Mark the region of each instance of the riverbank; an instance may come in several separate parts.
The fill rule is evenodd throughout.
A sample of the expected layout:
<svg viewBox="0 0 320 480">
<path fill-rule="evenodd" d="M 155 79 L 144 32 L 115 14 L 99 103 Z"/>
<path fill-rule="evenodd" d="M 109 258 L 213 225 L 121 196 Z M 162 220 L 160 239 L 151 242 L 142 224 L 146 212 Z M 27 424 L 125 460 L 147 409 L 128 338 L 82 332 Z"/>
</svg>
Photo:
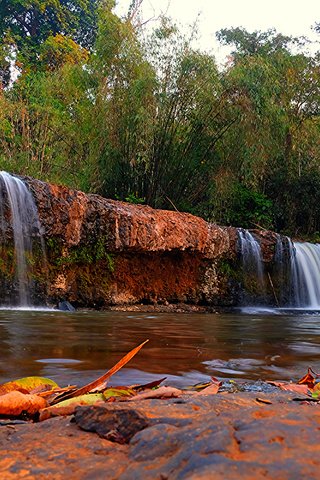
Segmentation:
<svg viewBox="0 0 320 480">
<path fill-rule="evenodd" d="M 232 307 L 216 307 L 205 305 L 195 305 L 183 303 L 177 303 L 175 304 L 169 303 L 165 304 L 153 304 L 145 305 L 141 304 L 127 305 L 115 305 L 107 306 L 101 309 L 101 311 L 130 312 L 153 313 L 220 313 L 232 311 Z M 88 309 L 81 309 L 82 311 L 86 311 Z"/>
<path fill-rule="evenodd" d="M 103 406 L 78 407 L 75 416 L 58 417 L 34 424 L 18 424 L 1 421 L 0 438 L 1 453 L 0 468 L 1 477 L 7 480 L 59 479 L 96 480 L 106 478 L 123 480 L 154 479 L 187 480 L 212 479 L 217 480 L 254 479 L 287 480 L 307 478 L 317 478 L 319 469 L 319 448 L 320 409 L 318 403 L 293 401 L 297 394 L 287 392 L 265 393 L 257 392 L 241 393 L 219 393 L 215 395 L 194 395 L 164 400 L 144 400 L 137 402 L 108 403 Z M 110 432 L 121 428 L 123 433 L 130 430 L 128 443 L 122 444 L 102 438 Z"/>
</svg>

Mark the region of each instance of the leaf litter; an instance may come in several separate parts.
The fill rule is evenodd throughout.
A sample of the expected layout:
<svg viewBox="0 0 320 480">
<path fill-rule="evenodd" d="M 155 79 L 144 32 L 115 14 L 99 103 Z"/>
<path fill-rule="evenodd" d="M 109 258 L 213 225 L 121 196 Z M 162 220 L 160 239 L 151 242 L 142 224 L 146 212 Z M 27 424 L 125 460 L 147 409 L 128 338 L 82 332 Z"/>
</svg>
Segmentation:
<svg viewBox="0 0 320 480">
<path fill-rule="evenodd" d="M 213 376 L 209 382 L 201 383 L 181 389 L 161 385 L 166 377 L 142 385 L 120 386 L 106 388 L 110 378 L 130 361 L 148 341 L 148 339 L 129 352 L 104 374 L 95 380 L 79 388 L 74 385 L 61 388 L 58 384 L 49 378 L 33 376 L 10 381 L 0 385 L 0 418 L 23 418 L 35 421 L 41 421 L 56 416 L 73 414 L 78 406 L 102 405 L 108 402 L 134 402 L 149 399 L 160 399 L 177 398 L 187 395 L 214 395 L 219 392 L 225 393 L 222 382 Z M 285 391 L 289 391 L 303 395 L 292 400 L 320 402 L 320 375 L 316 373 L 309 367 L 307 373 L 295 383 L 279 381 L 268 381 L 263 383 L 271 385 Z M 259 403 L 272 404 L 270 400 L 256 397 Z M 237 387 L 237 382 L 229 380 L 234 386 L 233 391 L 241 391 L 241 386 Z"/>
</svg>

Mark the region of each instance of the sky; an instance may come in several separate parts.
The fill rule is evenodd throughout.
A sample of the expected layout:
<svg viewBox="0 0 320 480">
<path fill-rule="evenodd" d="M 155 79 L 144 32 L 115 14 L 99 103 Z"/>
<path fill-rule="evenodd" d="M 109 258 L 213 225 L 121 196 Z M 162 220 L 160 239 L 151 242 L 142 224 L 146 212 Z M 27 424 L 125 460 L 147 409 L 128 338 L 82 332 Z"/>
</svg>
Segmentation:
<svg viewBox="0 0 320 480">
<path fill-rule="evenodd" d="M 155 18 L 161 13 L 166 13 L 184 26 L 192 24 L 199 15 L 198 21 L 200 37 L 198 46 L 206 50 L 212 50 L 218 57 L 227 54 L 226 50 L 220 47 L 215 38 L 215 32 L 222 28 L 242 26 L 249 31 L 260 30 L 264 31 L 273 27 L 279 32 L 287 35 L 298 36 L 303 35 L 308 37 L 312 40 L 320 40 L 320 35 L 316 35 L 311 29 L 317 20 L 320 24 L 320 0 L 210 0 L 143 0 L 142 13 L 144 19 Z M 121 14 L 127 11 L 130 0 L 118 0 L 117 13 Z"/>
</svg>

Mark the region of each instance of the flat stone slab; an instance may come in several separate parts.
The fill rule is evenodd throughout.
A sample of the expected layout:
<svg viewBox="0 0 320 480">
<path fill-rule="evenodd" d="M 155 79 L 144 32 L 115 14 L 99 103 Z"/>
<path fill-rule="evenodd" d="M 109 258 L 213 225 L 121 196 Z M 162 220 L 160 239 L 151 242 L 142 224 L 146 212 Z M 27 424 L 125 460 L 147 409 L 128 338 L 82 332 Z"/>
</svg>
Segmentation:
<svg viewBox="0 0 320 480">
<path fill-rule="evenodd" d="M 146 479 L 173 480 L 238 480 L 251 479 L 294 480 L 318 478 L 320 462 L 320 404 L 313 402 L 293 402 L 294 393 L 220 393 L 209 396 L 196 394 L 176 399 L 117 402 L 95 407 L 78 407 L 75 417 L 58 417 L 37 424 L 0 422 L 0 477 L 6 480 L 17 479 L 58 480 L 62 479 L 97 480 L 105 479 L 136 480 Z M 117 442 L 117 429 L 120 424 L 127 443 L 123 444 Z M 125 427 L 131 417 L 138 427 L 131 428 L 130 435 L 126 437 Z M 115 433 L 111 441 L 105 438 L 113 429 Z M 110 421 L 115 418 L 114 428 Z M 89 426 L 90 432 L 83 430 Z"/>
</svg>

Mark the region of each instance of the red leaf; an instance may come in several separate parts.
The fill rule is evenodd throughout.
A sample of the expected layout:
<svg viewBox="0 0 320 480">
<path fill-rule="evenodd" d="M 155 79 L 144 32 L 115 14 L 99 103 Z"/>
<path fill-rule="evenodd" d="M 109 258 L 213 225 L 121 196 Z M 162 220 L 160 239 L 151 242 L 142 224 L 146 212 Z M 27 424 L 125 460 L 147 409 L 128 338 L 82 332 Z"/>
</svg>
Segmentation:
<svg viewBox="0 0 320 480">
<path fill-rule="evenodd" d="M 96 392 L 104 390 L 110 377 L 117 372 L 133 358 L 148 341 L 148 339 L 141 344 L 133 349 L 127 354 L 115 365 L 103 375 L 94 381 L 78 389 L 64 395 L 58 397 L 51 403 L 55 404 L 67 399 L 83 395 L 90 392 Z"/>
</svg>

